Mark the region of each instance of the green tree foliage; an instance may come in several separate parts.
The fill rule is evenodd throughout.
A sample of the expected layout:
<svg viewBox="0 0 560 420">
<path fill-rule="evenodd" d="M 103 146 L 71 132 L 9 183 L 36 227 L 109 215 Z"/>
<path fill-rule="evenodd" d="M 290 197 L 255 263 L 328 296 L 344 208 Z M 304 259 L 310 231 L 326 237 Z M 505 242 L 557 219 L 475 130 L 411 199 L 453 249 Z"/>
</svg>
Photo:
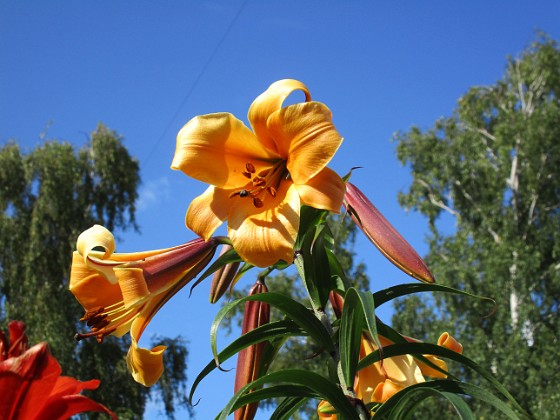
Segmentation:
<svg viewBox="0 0 560 420">
<path fill-rule="evenodd" d="M 26 322 L 30 344 L 46 340 L 63 369 L 63 373 L 83 380 L 97 378 L 101 380 L 101 386 L 94 397 L 125 418 L 141 417 L 150 391 L 135 383 L 127 369 L 125 358 L 129 343 L 109 337 L 101 347 L 94 339 L 77 343 L 72 339 L 84 310 L 67 289 L 72 254 L 79 233 L 97 223 L 112 229 L 137 228 L 135 221 L 135 201 L 140 180 L 138 162 L 131 157 L 117 134 L 100 124 L 87 145 L 78 151 L 68 143 L 50 141 L 25 154 L 14 141 L 0 148 L 0 320 L 4 324 L 13 318 Z M 186 380 L 185 369 L 186 348 L 179 341 L 171 349 L 169 360 L 177 368 L 166 376 L 166 385 L 158 387 L 167 413 L 173 415 L 173 400 Z"/>
<path fill-rule="evenodd" d="M 409 190 L 399 197 L 402 206 L 416 210 L 428 218 L 430 230 L 430 250 L 426 260 L 440 283 L 496 299 L 496 312 L 487 316 L 492 309 L 475 300 L 455 295 L 441 294 L 411 298 L 397 303 L 393 324 L 402 333 L 433 341 L 444 329 L 456 334 L 465 346 L 465 354 L 492 371 L 530 413 L 540 419 L 555 418 L 560 410 L 560 395 L 557 384 L 560 367 L 560 260 L 560 179 L 557 174 L 560 163 L 560 50 L 555 42 L 543 35 L 516 58 L 509 59 L 504 78 L 491 86 L 471 88 L 460 100 L 452 116 L 437 121 L 432 129 L 422 131 L 418 127 L 397 135 L 397 152 L 399 160 L 410 167 L 413 179 Z M 486 407 L 475 407 L 480 418 L 492 418 Z M 461 372 L 468 381 L 477 381 L 467 372 Z"/>
</svg>

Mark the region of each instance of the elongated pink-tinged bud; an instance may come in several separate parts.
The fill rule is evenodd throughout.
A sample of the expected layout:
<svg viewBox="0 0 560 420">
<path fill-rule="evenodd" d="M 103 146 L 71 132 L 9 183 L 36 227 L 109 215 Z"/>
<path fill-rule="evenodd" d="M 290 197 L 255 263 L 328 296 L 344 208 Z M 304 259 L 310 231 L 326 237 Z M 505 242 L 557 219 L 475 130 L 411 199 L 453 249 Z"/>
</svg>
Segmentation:
<svg viewBox="0 0 560 420">
<path fill-rule="evenodd" d="M 262 342 L 241 350 L 238 355 L 235 381 L 234 392 L 238 392 L 244 386 L 258 378 L 259 374 L 259 368 L 261 356 L 266 342 Z M 270 321 L 270 308 L 269 304 L 258 301 L 247 301 L 245 304 L 245 309 L 242 328 L 242 335 L 256 328 L 266 324 Z M 235 411 L 234 416 L 235 420 L 250 420 L 254 418 L 258 407 L 258 403 L 252 403 L 241 408 Z M 250 291 L 249 295 L 253 295 L 269 291 L 263 281 L 257 281 Z"/>
<path fill-rule="evenodd" d="M 338 319 L 341 317 L 343 309 L 344 303 L 344 299 L 341 295 L 334 291 L 331 291 L 329 295 L 329 299 L 335 314 Z"/>
<path fill-rule="evenodd" d="M 215 272 L 212 279 L 212 283 L 210 289 L 210 303 L 216 303 L 230 287 L 235 278 L 241 262 L 233 262 L 225 265 Z M 229 245 L 223 245 L 220 255 L 221 256 L 233 248 Z"/>
<path fill-rule="evenodd" d="M 435 282 L 435 278 L 422 259 L 406 240 L 405 240 L 378 210 L 357 187 L 350 183 L 347 183 L 344 201 L 344 205 L 347 211 L 358 226 L 370 240 L 381 252 L 386 257 L 401 270 L 413 277 L 427 283 L 431 283 Z"/>
</svg>

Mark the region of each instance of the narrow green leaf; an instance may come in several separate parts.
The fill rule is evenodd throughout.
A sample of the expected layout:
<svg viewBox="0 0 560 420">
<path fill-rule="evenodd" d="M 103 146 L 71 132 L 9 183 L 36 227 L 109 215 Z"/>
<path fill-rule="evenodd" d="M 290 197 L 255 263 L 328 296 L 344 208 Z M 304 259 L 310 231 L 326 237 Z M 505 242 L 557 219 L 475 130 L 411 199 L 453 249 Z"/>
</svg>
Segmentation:
<svg viewBox="0 0 560 420">
<path fill-rule="evenodd" d="M 431 398 L 438 397 L 448 400 L 461 419 L 466 420 L 475 420 L 475 417 L 465 401 L 459 395 L 447 392 L 443 392 L 433 387 L 418 388 L 413 391 L 408 393 L 407 396 L 401 399 L 401 403 L 391 411 L 391 417 L 398 418 L 405 420 L 414 418 L 419 405 L 426 404 L 426 401 Z"/>
<path fill-rule="evenodd" d="M 374 310 L 374 303 L 372 295 L 354 288 L 350 288 L 346 293 L 344 300 L 344 305 L 339 327 L 340 341 L 339 345 L 341 366 L 344 376 L 347 385 L 352 386 L 358 365 L 362 331 L 366 327 L 370 336 L 379 345 Z"/>
<path fill-rule="evenodd" d="M 417 407 L 421 404 L 425 404 L 428 399 L 437 397 L 445 399 L 451 404 L 461 419 L 468 420 L 475 420 L 474 415 L 466 402 L 459 395 L 448 392 L 443 392 L 433 387 L 421 387 L 407 393 L 391 411 L 391 418 L 397 418 L 405 420 L 412 419 L 415 417 Z"/>
<path fill-rule="evenodd" d="M 196 281 L 190 288 L 190 293 L 192 293 L 193 289 L 198 285 L 205 279 L 222 267 L 230 263 L 239 262 L 243 261 L 239 256 L 235 250 L 232 248 L 223 254 L 212 263 Z M 254 266 L 245 263 L 244 267 L 244 271 L 246 271 Z M 250 267 L 245 267 L 248 265 Z"/>
<path fill-rule="evenodd" d="M 248 404 L 262 401 L 267 399 L 278 398 L 295 398 L 299 399 L 320 398 L 319 394 L 308 387 L 295 384 L 277 384 L 254 390 L 246 394 L 239 397 L 232 408 L 232 412 Z"/>
<path fill-rule="evenodd" d="M 400 391 L 387 401 L 376 411 L 375 418 L 386 419 L 404 419 L 408 410 L 403 409 L 403 405 L 408 403 L 409 398 L 414 397 L 414 393 L 419 392 L 418 390 L 431 388 L 447 393 L 465 395 L 478 399 L 491 405 L 499 410 L 510 419 L 520 419 L 519 415 L 507 404 L 498 398 L 487 390 L 471 384 L 449 380 L 436 380 L 413 385 L 406 388 Z"/>
<path fill-rule="evenodd" d="M 220 414 L 218 420 L 225 420 L 229 414 L 233 411 L 237 405 L 238 400 L 251 389 L 259 388 L 265 385 L 280 384 L 289 386 L 283 388 L 283 392 L 290 392 L 290 389 L 296 389 L 300 397 L 303 392 L 328 401 L 340 414 L 341 418 L 352 420 L 359 418 L 354 408 L 336 384 L 331 382 L 326 378 L 313 372 L 297 369 L 288 369 L 271 373 L 260 378 L 245 386 L 234 395 Z M 249 393 L 246 401 L 250 401 L 252 397 Z M 263 394 L 257 394 L 258 397 Z"/>
<path fill-rule="evenodd" d="M 217 346 L 217 332 L 220 324 L 223 319 L 234 307 L 247 301 L 261 301 L 269 304 L 275 307 L 302 328 L 319 346 L 325 348 L 328 352 L 333 349 L 334 345 L 329 333 L 322 324 L 309 309 L 300 303 L 284 295 L 278 293 L 269 292 L 265 293 L 261 293 L 243 298 L 224 305 L 217 314 L 211 326 L 210 335 L 210 340 L 212 353 L 217 364 L 219 364 Z"/>
<path fill-rule="evenodd" d="M 294 262 L 303 281 L 314 308 L 324 308 L 328 299 L 329 293 L 335 286 L 331 276 L 329 261 L 327 254 L 326 247 L 330 245 L 326 237 L 328 230 L 324 225 L 319 225 L 307 232 Z"/>
<path fill-rule="evenodd" d="M 195 392 L 200 382 L 220 364 L 224 362 L 242 350 L 242 349 L 261 342 L 278 338 L 286 339 L 292 336 L 300 336 L 305 335 L 305 332 L 291 320 L 281 320 L 264 325 L 246 333 L 235 340 L 225 348 L 218 354 L 218 365 L 215 359 L 211 360 L 202 370 L 194 381 L 190 391 L 189 400 L 191 403 Z"/>
<path fill-rule="evenodd" d="M 459 416 L 463 419 L 468 420 L 476 420 L 475 416 L 466 401 L 461 397 L 459 395 L 447 392 L 441 392 L 444 396 L 450 403 L 454 408 Z"/>
<path fill-rule="evenodd" d="M 350 287 L 350 282 L 346 276 L 343 268 L 335 254 L 331 250 L 327 249 L 327 256 L 331 272 L 331 276 L 333 284 L 336 284 L 335 288 L 339 290 L 345 290 Z"/>
<path fill-rule="evenodd" d="M 307 206 L 301 206 L 300 215 L 300 224 L 297 239 L 296 237 L 295 248 L 293 249 L 299 250 L 301 247 L 308 231 L 318 224 L 322 222 L 328 213 L 328 211 L 324 210 L 320 210 Z"/>
<path fill-rule="evenodd" d="M 280 403 L 272 414 L 269 420 L 281 420 L 290 419 L 295 412 L 309 400 L 305 397 L 286 397 Z"/>
<path fill-rule="evenodd" d="M 378 307 L 387 302 L 396 298 L 404 296 L 409 294 L 421 292 L 436 291 L 459 294 L 487 301 L 491 303 L 495 306 L 496 304 L 494 300 L 490 298 L 473 294 L 438 284 L 412 283 L 408 283 L 391 287 L 377 292 L 373 294 L 375 306 Z"/>
</svg>

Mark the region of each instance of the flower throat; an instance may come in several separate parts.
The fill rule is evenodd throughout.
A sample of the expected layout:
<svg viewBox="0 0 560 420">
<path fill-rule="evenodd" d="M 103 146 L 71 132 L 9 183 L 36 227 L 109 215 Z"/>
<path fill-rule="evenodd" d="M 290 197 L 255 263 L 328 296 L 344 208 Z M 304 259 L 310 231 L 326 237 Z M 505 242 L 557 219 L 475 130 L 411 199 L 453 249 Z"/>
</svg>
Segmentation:
<svg viewBox="0 0 560 420">
<path fill-rule="evenodd" d="M 282 179 L 289 179 L 290 175 L 288 171 L 284 160 L 280 160 L 271 167 L 257 172 L 255 167 L 252 163 L 247 162 L 242 173 L 245 177 L 251 180 L 251 183 L 247 185 L 242 189 L 236 190 L 230 194 L 230 198 L 238 196 L 241 198 L 251 198 L 254 206 L 257 208 L 263 207 L 265 197 L 268 195 L 275 198 Z"/>
</svg>

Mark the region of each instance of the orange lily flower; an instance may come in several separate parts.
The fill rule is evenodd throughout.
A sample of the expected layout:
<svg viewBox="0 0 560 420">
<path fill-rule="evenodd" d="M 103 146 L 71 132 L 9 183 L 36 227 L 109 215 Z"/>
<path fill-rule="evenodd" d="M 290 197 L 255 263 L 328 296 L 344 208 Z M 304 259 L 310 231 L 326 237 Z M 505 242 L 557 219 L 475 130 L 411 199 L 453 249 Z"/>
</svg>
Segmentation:
<svg viewBox="0 0 560 420">
<path fill-rule="evenodd" d="M 304 205 L 339 213 L 345 190 L 343 180 L 327 166 L 343 140 L 333 125 L 330 111 L 324 104 L 312 101 L 307 87 L 299 81 L 286 79 L 275 82 L 252 103 L 247 116 L 253 131 L 229 113 L 208 114 L 193 118 L 178 132 L 176 150 L 171 167 L 211 186 L 191 203 L 186 216 L 186 226 L 205 239 L 209 239 L 222 222 L 228 220 L 228 234 L 236 251 L 245 261 L 260 267 L 270 266 L 280 260 L 291 262 L 293 258 L 293 248 L 299 226 L 300 205 Z M 284 100 L 297 89 L 305 94 L 306 102 L 282 107 Z"/>
<path fill-rule="evenodd" d="M 355 382 L 354 387 L 357 397 L 363 400 L 366 405 L 372 402 L 382 403 L 386 401 L 396 393 L 408 386 L 418 383 L 425 382 L 424 378 L 419 367 L 411 355 L 401 355 L 387 358 L 382 361 L 376 362 L 366 367 L 358 372 Z M 360 360 L 378 349 L 377 345 L 365 334 L 363 334 L 360 350 Z M 387 346 L 394 343 L 381 336 L 378 336 L 381 346 Z"/>
<path fill-rule="evenodd" d="M 81 234 L 77 242 L 77 250 L 73 256 L 70 283 L 70 290 L 87 312 L 81 320 L 91 327 L 91 333 L 76 334 L 76 340 L 94 336 L 101 343 L 106 335 L 112 334 L 119 337 L 130 331 L 132 343 L 127 356 L 127 365 L 136 381 L 146 386 L 151 386 L 157 381 L 163 372 L 163 353 L 166 346 L 157 346 L 150 350 L 139 347 L 137 343 L 150 320 L 167 301 L 202 270 L 212 258 L 217 244 L 213 239 L 207 242 L 197 239 L 173 248 L 135 253 L 123 254 L 114 253 L 115 243 L 113 235 L 102 226 L 96 225 Z M 94 250 L 102 247 L 104 252 Z"/>
<path fill-rule="evenodd" d="M 408 386 L 418 383 L 426 382 L 418 366 L 411 355 L 402 355 L 387 358 L 382 361 L 376 362 L 362 369 L 357 373 L 354 384 L 354 389 L 357 398 L 362 400 L 364 404 L 377 403 L 382 403 L 386 401 L 399 391 Z M 326 419 L 335 420 L 338 418 L 335 410 L 328 401 L 320 401 L 317 412 L 320 419 Z M 360 349 L 360 360 L 378 349 L 377 345 L 373 341 L 368 334 L 363 333 Z M 377 336 L 382 346 L 393 344 L 393 343 L 381 336 Z"/>
<path fill-rule="evenodd" d="M 436 378 L 446 378 L 444 374 L 416 360 L 410 355 L 401 355 L 387 358 L 372 364 L 358 371 L 354 384 L 354 389 L 357 398 L 361 399 L 366 405 L 372 403 L 384 403 L 395 394 L 406 387 L 419 383 L 425 382 L 424 376 Z M 447 333 L 443 333 L 439 338 L 437 344 L 462 354 L 463 346 Z M 363 333 L 360 349 L 360 359 L 364 358 L 379 348 L 377 346 L 367 333 Z M 321 401 L 317 411 L 320 419 L 337 420 L 336 410 L 326 401 Z M 447 366 L 444 361 L 432 355 L 425 355 L 426 358 L 439 367 L 447 371 Z M 378 336 L 380 344 L 384 347 L 395 343 L 382 336 Z M 405 337 L 409 342 L 417 342 L 417 340 Z"/>
<path fill-rule="evenodd" d="M 83 412 L 94 411 L 105 413 L 116 419 L 116 415 L 104 406 L 81 394 L 81 390 L 95 390 L 99 385 L 99 380 L 93 380 L 82 382 L 70 377 L 61 376 L 61 368 L 56 359 L 51 355 L 45 342 L 36 345 L 28 349 L 24 323 L 20 321 L 11 321 L 9 325 L 10 341 L 0 330 L 0 419 L 66 419 Z"/>
</svg>

